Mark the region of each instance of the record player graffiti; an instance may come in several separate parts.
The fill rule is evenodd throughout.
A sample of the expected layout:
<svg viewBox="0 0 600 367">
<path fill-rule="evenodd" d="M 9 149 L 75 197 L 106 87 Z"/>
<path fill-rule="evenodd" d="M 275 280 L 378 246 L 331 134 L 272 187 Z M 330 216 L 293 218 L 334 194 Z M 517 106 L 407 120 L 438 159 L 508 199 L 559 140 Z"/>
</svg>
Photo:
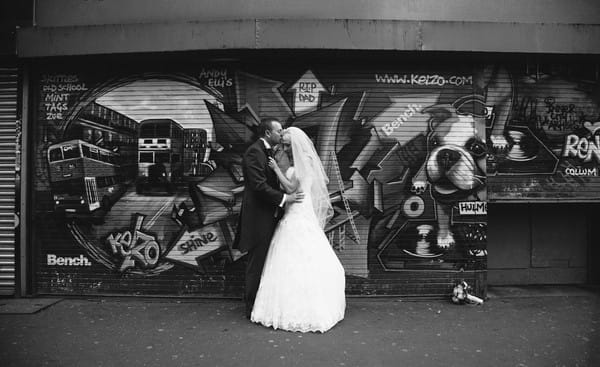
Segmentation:
<svg viewBox="0 0 600 367">
<path fill-rule="evenodd" d="M 532 71 L 509 70 L 505 68 L 491 68 L 484 81 L 487 93 L 486 105 L 493 106 L 494 118 L 489 126 L 490 153 L 488 157 L 488 170 L 490 199 L 495 200 L 524 198 L 536 200 L 563 198 L 593 199 L 598 197 L 596 192 L 589 189 L 598 178 L 599 160 L 590 158 L 598 148 L 593 127 L 600 118 L 600 102 L 594 92 L 598 87 L 591 77 L 575 75 L 587 72 L 582 68 L 568 72 L 563 68 L 539 67 Z"/>
<path fill-rule="evenodd" d="M 485 141 L 485 106 L 480 96 L 464 96 L 449 104 L 436 104 L 422 108 L 418 113 L 428 116 L 428 129 L 398 149 L 413 150 L 414 146 L 426 146 L 425 155 L 420 164 L 415 164 L 404 172 L 399 190 L 404 198 L 396 210 L 385 213 L 373 223 L 372 233 L 387 232 L 377 243 L 377 258 L 386 271 L 420 267 L 432 269 L 472 269 L 483 265 L 480 259 L 486 257 L 486 216 L 487 212 L 485 168 L 487 151 Z"/>
</svg>

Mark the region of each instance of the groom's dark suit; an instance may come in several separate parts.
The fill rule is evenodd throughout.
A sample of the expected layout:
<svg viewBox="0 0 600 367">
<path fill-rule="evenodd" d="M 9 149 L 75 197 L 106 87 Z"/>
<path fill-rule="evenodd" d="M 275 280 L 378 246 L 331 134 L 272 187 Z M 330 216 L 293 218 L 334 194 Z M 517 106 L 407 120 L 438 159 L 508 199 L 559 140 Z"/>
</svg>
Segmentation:
<svg viewBox="0 0 600 367">
<path fill-rule="evenodd" d="M 279 188 L 279 182 L 273 170 L 268 167 L 268 157 L 273 154 L 267 149 L 263 140 L 259 139 L 246 150 L 243 159 L 243 170 L 245 186 L 239 224 L 235 244 L 242 251 L 248 251 L 246 270 L 245 298 L 247 317 L 252 309 L 259 285 L 263 267 L 273 233 L 278 220 L 276 216 L 284 196 L 283 192 Z"/>
</svg>

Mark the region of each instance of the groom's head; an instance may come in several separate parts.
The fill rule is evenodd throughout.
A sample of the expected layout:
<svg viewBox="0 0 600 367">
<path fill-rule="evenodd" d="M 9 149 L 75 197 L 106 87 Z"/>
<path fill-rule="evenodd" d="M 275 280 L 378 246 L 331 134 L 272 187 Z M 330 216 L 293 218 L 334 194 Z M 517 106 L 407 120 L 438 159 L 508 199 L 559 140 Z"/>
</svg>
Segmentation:
<svg viewBox="0 0 600 367">
<path fill-rule="evenodd" d="M 272 146 L 279 144 L 281 139 L 282 127 L 281 123 L 275 118 L 263 118 L 258 126 L 258 130 L 257 132 L 259 137 L 263 138 Z"/>
</svg>

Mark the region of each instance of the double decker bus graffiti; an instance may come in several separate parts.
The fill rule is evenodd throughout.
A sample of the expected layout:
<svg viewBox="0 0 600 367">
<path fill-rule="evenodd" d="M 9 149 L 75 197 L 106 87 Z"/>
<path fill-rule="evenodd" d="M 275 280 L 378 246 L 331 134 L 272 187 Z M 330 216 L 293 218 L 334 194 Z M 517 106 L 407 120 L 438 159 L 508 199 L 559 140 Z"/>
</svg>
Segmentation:
<svg viewBox="0 0 600 367">
<path fill-rule="evenodd" d="M 84 214 L 93 212 L 101 208 L 106 211 L 110 209 L 111 204 L 118 200 L 125 190 L 125 185 L 123 177 L 120 173 L 120 158 L 118 153 L 97 146 L 79 139 L 75 139 L 51 145 L 48 149 L 47 154 L 49 170 L 50 186 L 53 197 L 55 209 L 60 212 Z"/>
<path fill-rule="evenodd" d="M 139 127 L 138 150 L 138 176 L 137 191 L 141 192 L 150 185 L 157 183 L 167 183 L 171 184 L 180 180 L 183 174 L 184 130 L 182 126 L 170 119 L 148 119 L 140 122 Z"/>
</svg>

